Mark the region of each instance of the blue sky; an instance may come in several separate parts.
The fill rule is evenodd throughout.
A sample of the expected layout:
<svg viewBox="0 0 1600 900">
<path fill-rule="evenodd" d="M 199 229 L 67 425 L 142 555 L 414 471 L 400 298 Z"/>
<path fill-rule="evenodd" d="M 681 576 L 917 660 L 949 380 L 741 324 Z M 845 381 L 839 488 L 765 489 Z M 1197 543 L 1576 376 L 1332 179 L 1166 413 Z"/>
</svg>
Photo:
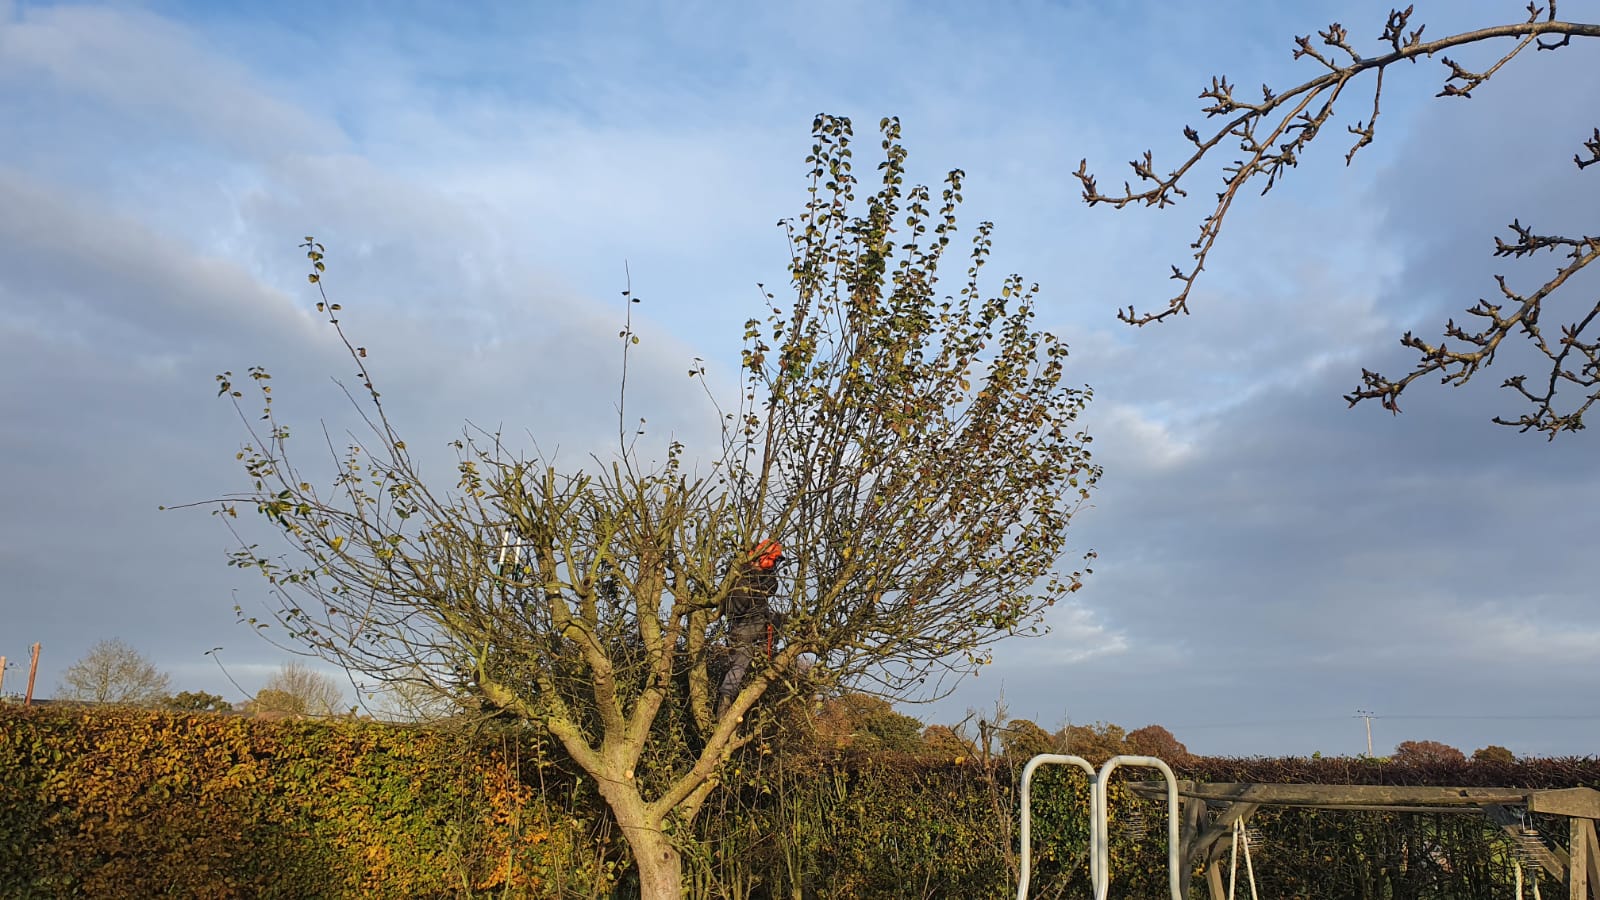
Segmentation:
<svg viewBox="0 0 1600 900">
<path fill-rule="evenodd" d="M 1086 209 L 1072 173 L 1085 156 L 1108 184 L 1146 147 L 1172 163 L 1210 75 L 1225 72 L 1241 85 L 1299 83 L 1310 70 L 1290 60 L 1291 38 L 1338 20 L 1374 38 L 1389 7 L 1371 2 L 708 4 L 43 4 L 0 0 L 0 190 L 0 651 L 15 661 L 41 640 L 43 691 L 95 640 L 121 636 L 173 674 L 176 686 L 238 694 L 203 653 L 216 645 L 238 682 L 253 688 L 285 657 L 232 621 L 258 586 L 222 564 L 228 535 L 203 513 L 155 510 L 235 488 L 239 423 L 214 396 L 212 374 L 262 363 L 278 375 L 280 403 L 302 423 L 348 416 L 330 380 L 348 369 L 313 318 L 297 240 L 312 233 L 329 246 L 330 288 L 345 305 L 414 444 L 442 445 L 468 420 L 527 432 L 575 457 L 608 448 L 624 264 L 643 303 L 636 404 L 657 434 L 702 434 L 707 411 L 680 373 L 698 355 L 725 376 L 761 283 L 782 284 L 786 252 L 776 221 L 800 208 L 809 122 L 818 111 L 854 116 L 864 152 L 880 116 L 900 116 L 916 176 L 934 182 L 951 166 L 968 172 L 964 222 L 996 221 L 995 271 L 1020 271 L 1043 286 L 1043 320 L 1074 347 L 1071 378 L 1097 390 L 1087 419 L 1107 478 L 1072 539 L 1101 558 L 1077 605 L 1052 613 L 1050 637 L 1002 644 L 994 667 L 918 717 L 948 723 L 1004 694 L 1011 712 L 1053 728 L 1067 720 L 1168 725 L 1196 751 L 1250 755 L 1364 750 L 1359 708 L 1375 710 L 1378 749 L 1412 738 L 1540 753 L 1592 753 L 1600 744 L 1591 524 L 1600 486 L 1587 433 L 1546 444 L 1487 421 L 1514 408 L 1495 371 L 1463 391 L 1418 384 L 1402 417 L 1342 404 L 1361 367 L 1403 370 L 1402 331 L 1429 333 L 1493 287 L 1492 273 L 1542 273 L 1489 259 L 1492 238 L 1510 218 L 1590 232 L 1600 190 L 1567 162 L 1594 124 L 1569 112 L 1600 107 L 1600 76 L 1585 45 L 1518 61 L 1469 103 L 1437 101 L 1437 61 L 1392 73 L 1378 143 L 1346 169 L 1342 135 L 1330 135 L 1270 198 L 1242 203 L 1185 320 L 1134 332 L 1113 319 L 1117 307 L 1159 305 L 1203 211 L 1198 201 L 1165 211 Z M 1430 36 L 1520 17 L 1517 2 L 1419 3 Z M 1366 115 L 1363 89 L 1335 123 Z"/>
</svg>

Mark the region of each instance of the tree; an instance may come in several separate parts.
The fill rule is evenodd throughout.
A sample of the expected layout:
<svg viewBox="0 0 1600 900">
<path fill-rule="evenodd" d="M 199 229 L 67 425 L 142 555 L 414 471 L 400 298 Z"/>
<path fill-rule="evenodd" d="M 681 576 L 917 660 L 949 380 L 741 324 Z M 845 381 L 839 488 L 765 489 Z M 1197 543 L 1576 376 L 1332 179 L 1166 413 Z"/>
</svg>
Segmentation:
<svg viewBox="0 0 1600 900">
<path fill-rule="evenodd" d="M 828 749 L 882 750 L 905 753 L 915 752 L 921 748 L 922 723 L 913 717 L 897 712 L 887 700 L 870 694 L 848 691 L 841 696 L 824 701 L 815 721 L 815 739 L 818 745 Z"/>
<path fill-rule="evenodd" d="M 1424 765 L 1464 763 L 1467 759 L 1459 749 L 1437 741 L 1425 740 L 1423 741 L 1404 741 L 1399 743 L 1391 759 L 1398 763 Z"/>
<path fill-rule="evenodd" d="M 1128 753 L 1130 749 L 1127 742 L 1127 734 L 1122 727 L 1111 723 L 1098 722 L 1091 725 L 1067 725 L 1057 734 L 1057 744 L 1063 748 L 1062 752 L 1079 756 L 1098 766 L 1113 756 Z"/>
<path fill-rule="evenodd" d="M 379 718 L 387 721 L 408 722 L 441 722 L 462 713 L 460 698 L 456 693 L 443 691 L 423 679 L 397 681 L 383 686 L 375 695 L 369 695 L 369 699 L 377 701 L 375 715 Z"/>
<path fill-rule="evenodd" d="M 250 706 L 252 712 L 273 712 L 294 715 L 330 716 L 345 708 L 345 694 L 337 680 L 329 674 L 316 671 L 297 661 L 291 661 L 282 665 L 257 693 Z"/>
<path fill-rule="evenodd" d="M 69 667 L 63 675 L 60 692 L 63 699 L 109 703 L 146 704 L 155 702 L 169 690 L 169 678 L 141 654 L 118 638 L 98 642 L 80 659 Z"/>
<path fill-rule="evenodd" d="M 1031 720 L 1019 719 L 1010 721 L 999 733 L 1002 751 L 1005 756 L 1024 762 L 1036 755 L 1057 752 L 1057 738 Z"/>
<path fill-rule="evenodd" d="M 922 740 L 924 751 L 930 755 L 946 761 L 962 762 L 977 757 L 977 750 L 971 741 L 965 738 L 952 727 L 944 725 L 930 725 L 923 731 Z"/>
<path fill-rule="evenodd" d="M 232 373 L 217 376 L 251 435 L 240 456 L 252 487 L 215 508 L 225 523 L 252 506 L 287 541 L 287 552 L 272 554 L 243 539 L 231 562 L 267 578 L 275 622 L 315 653 L 367 678 L 426 682 L 443 693 L 470 692 L 492 709 L 544 729 L 595 782 L 634 854 L 644 898 L 681 896 L 681 846 L 694 840 L 694 819 L 727 762 L 784 700 L 844 688 L 886 696 L 937 694 L 989 660 L 989 647 L 1007 636 L 1038 631 L 1042 611 L 1078 587 L 1088 570 L 1059 572 L 1069 520 L 1101 475 L 1075 422 L 1091 391 L 1063 384 L 1067 348 L 1033 326 L 1036 286 L 1013 274 L 988 293 L 980 285 L 994 227 L 977 226 L 954 294 L 940 294 L 938 269 L 956 238 L 963 172 L 951 171 L 941 192 L 908 185 L 898 121 L 884 119 L 878 186 L 867 194 L 853 173 L 850 120 L 823 115 L 814 122 L 807 203 L 797 218 L 781 221 L 793 252 L 786 301 L 764 290 L 765 313 L 746 322 L 739 399 L 720 408 L 721 444 L 698 453 L 674 440 L 652 461 L 640 447 L 644 428 L 626 417 L 628 349 L 637 341 L 626 291 L 616 456 L 583 471 L 511 449 L 500 435 L 469 428 L 459 441 L 456 484 L 431 484 L 385 412 L 364 349 L 349 339 L 326 292 L 317 307 L 348 349 L 361 383 L 355 397 L 371 429 L 339 455 L 332 488 L 318 489 L 290 453 L 290 432 L 273 408 L 269 372 L 251 368 L 264 410 L 246 413 Z M 715 703 L 723 626 L 718 612 L 747 553 L 768 538 L 788 549 L 782 631 L 723 711 Z M 307 239 L 311 281 L 323 292 L 324 247 Z M 688 375 L 715 399 L 707 369 L 697 362 Z"/>
<path fill-rule="evenodd" d="M 183 691 L 175 695 L 169 695 L 158 700 L 160 705 L 171 709 L 187 711 L 232 711 L 233 705 L 220 696 L 201 691 L 197 692 Z"/>
<path fill-rule="evenodd" d="M 1190 754 L 1185 745 L 1163 726 L 1152 724 L 1133 731 L 1127 734 L 1126 743 L 1134 754 L 1153 756 L 1173 764 L 1181 763 L 1187 760 Z"/>
<path fill-rule="evenodd" d="M 1529 2 L 1526 20 L 1423 41 L 1423 25 L 1412 26 L 1413 7 L 1391 10 L 1380 35 L 1380 52 L 1365 57 L 1352 45 L 1349 31 L 1337 22 L 1312 37 L 1296 36 L 1294 58 L 1311 60 L 1321 73 L 1301 85 L 1275 91 L 1264 84 L 1260 100 L 1234 96 L 1234 84 L 1218 76 L 1201 92 L 1206 118 L 1222 120 L 1204 133 L 1186 125 L 1184 135 L 1196 148 L 1178 167 L 1159 175 L 1150 151 L 1130 163 L 1140 191 L 1125 183 L 1121 193 L 1103 193 L 1084 159 L 1077 172 L 1087 204 L 1166 206 L 1185 196 L 1190 174 L 1218 148 L 1234 143 L 1242 156 L 1223 165 L 1223 186 L 1194 243 L 1193 265 L 1171 267 L 1180 289 L 1158 312 L 1119 311 L 1119 319 L 1140 326 L 1189 312 L 1189 298 L 1242 188 L 1256 179 L 1265 178 L 1264 195 L 1296 164 L 1333 116 L 1338 99 L 1364 75 L 1373 75 L 1370 113 L 1344 130 L 1355 137 L 1345 163 L 1374 141 L 1385 74 L 1404 62 L 1503 39 L 1516 40 L 1508 53 L 1474 72 L 1447 56 L 1440 57 L 1447 70 L 1439 96 L 1468 99 L 1504 66 L 1532 47 L 1542 51 L 1568 47 L 1574 37 L 1600 38 L 1600 24 L 1558 21 L 1555 0 L 1542 7 Z M 1345 398 L 1351 406 L 1369 399 L 1398 414 L 1400 394 L 1416 379 L 1436 375 L 1445 383 L 1461 385 L 1492 363 L 1505 338 L 1521 333 L 1548 363 L 1548 372 L 1513 374 L 1503 382 L 1533 408 L 1514 417 L 1495 416 L 1494 422 L 1550 436 L 1583 428 L 1585 412 L 1600 398 L 1600 339 L 1593 328 L 1600 319 L 1600 297 L 1558 314 L 1551 296 L 1600 256 L 1600 236 L 1546 235 L 1514 219 L 1508 239 L 1496 238 L 1494 256 L 1517 260 L 1552 252 L 1563 258 L 1555 273 L 1538 276 L 1530 290 L 1497 275 L 1498 299 L 1480 299 L 1468 310 L 1473 326 L 1446 322 L 1443 340 L 1435 345 L 1407 331 L 1400 342 L 1420 356 L 1414 370 L 1395 380 L 1364 368 L 1360 385 Z M 1600 127 L 1573 158 L 1579 171 L 1600 162 Z M 1565 388 L 1577 394 L 1561 408 L 1556 395 Z M 1560 315 L 1566 323 L 1542 322 L 1545 314 Z"/>
<path fill-rule="evenodd" d="M 243 711 L 250 715 L 275 719 L 289 717 L 308 715 L 307 708 L 303 699 L 285 691 L 271 688 L 263 688 L 249 701 L 245 704 Z"/>
<path fill-rule="evenodd" d="M 1490 745 L 1474 751 L 1471 758 L 1476 762 L 1511 764 L 1516 762 L 1516 758 L 1513 752 L 1501 745 Z"/>
</svg>

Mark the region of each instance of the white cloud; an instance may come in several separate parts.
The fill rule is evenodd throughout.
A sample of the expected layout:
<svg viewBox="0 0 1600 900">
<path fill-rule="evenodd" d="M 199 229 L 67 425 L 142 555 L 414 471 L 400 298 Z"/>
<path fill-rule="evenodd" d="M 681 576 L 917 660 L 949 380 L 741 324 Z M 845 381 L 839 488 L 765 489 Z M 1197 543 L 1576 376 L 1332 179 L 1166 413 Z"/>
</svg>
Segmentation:
<svg viewBox="0 0 1600 900">
<path fill-rule="evenodd" d="M 1193 457 L 1195 446 L 1193 438 L 1180 437 L 1170 425 L 1143 414 L 1138 410 L 1126 405 L 1112 405 L 1108 408 L 1095 410 L 1091 417 L 1095 423 L 1096 449 L 1098 457 L 1120 468 L 1133 467 L 1134 472 L 1142 470 L 1167 470 L 1181 465 Z"/>
<path fill-rule="evenodd" d="M 1028 646 L 1023 656 L 1032 664 L 1048 666 L 1071 666 L 1102 657 L 1125 653 L 1129 648 L 1127 635 L 1107 626 L 1095 611 L 1080 604 L 1068 604 L 1051 611 L 1047 618 L 1050 634 Z"/>
<path fill-rule="evenodd" d="M 0 15 L 0 83 L 42 77 L 55 88 L 105 105 L 118 115 L 133 121 L 149 117 L 187 136 L 200 135 L 243 149 L 285 148 L 326 142 L 337 137 L 325 123 L 262 88 L 260 76 L 205 48 L 203 36 L 163 18 L 134 9 L 82 6 L 27 8 L 21 16 Z"/>
</svg>

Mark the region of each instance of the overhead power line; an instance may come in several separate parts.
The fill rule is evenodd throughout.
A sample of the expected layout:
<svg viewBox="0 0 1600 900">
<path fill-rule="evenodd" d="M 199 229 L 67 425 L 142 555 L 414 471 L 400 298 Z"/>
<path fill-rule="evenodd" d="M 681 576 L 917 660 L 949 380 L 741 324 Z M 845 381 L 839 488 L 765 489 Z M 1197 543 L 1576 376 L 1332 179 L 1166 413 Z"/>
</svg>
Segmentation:
<svg viewBox="0 0 1600 900">
<path fill-rule="evenodd" d="M 1600 713 L 1588 714 L 1374 714 L 1369 717 L 1375 720 L 1399 721 L 1406 720 L 1462 721 L 1600 721 Z M 1235 722 L 1206 722 L 1167 726 L 1175 732 L 1217 728 L 1244 728 L 1340 722 L 1347 721 L 1352 717 L 1348 714 L 1313 717 L 1275 719 Z"/>
</svg>

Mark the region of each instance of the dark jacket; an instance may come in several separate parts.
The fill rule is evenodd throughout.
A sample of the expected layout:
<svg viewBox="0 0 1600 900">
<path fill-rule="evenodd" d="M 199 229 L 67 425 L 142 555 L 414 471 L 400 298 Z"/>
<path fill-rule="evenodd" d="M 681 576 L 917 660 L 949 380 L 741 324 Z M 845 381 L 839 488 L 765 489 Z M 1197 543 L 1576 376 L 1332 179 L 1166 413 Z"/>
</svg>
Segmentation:
<svg viewBox="0 0 1600 900">
<path fill-rule="evenodd" d="M 778 588 L 778 579 L 776 568 L 762 569 L 753 562 L 741 563 L 735 578 L 735 582 L 721 608 L 731 627 L 765 625 L 773 620 L 769 602 Z"/>
</svg>

